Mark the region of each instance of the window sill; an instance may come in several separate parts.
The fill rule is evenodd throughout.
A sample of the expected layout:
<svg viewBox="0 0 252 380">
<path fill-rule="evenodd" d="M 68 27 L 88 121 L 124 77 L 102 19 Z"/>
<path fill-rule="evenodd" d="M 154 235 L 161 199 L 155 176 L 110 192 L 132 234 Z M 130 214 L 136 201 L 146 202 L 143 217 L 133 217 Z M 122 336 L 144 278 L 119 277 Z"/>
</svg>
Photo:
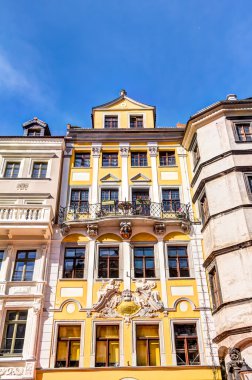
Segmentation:
<svg viewBox="0 0 252 380">
<path fill-rule="evenodd" d="M 167 280 L 195 280 L 195 277 L 168 277 Z"/>
<path fill-rule="evenodd" d="M 133 277 L 132 280 L 134 282 L 141 280 L 144 280 L 142 279 L 149 281 L 153 281 L 151 280 L 156 281 L 160 281 L 160 278 L 154 277 L 149 277 L 151 278 L 147 277 L 139 277 L 137 278 Z"/>
<path fill-rule="evenodd" d="M 159 165 L 158 168 L 178 168 L 178 165 Z"/>
<path fill-rule="evenodd" d="M 4 355 L 0 356 L 0 362 L 5 362 L 8 358 L 8 361 L 18 361 L 23 360 L 23 356 L 22 355 L 12 354 L 2 354 Z"/>
<path fill-rule="evenodd" d="M 100 166 L 100 168 L 103 168 L 101 169 L 106 168 L 120 168 L 120 166 Z"/>
<path fill-rule="evenodd" d="M 40 178 L 24 177 L 14 177 L 16 178 L 10 177 L 1 177 L 0 180 L 38 180 L 42 181 L 43 180 L 47 181 L 51 181 L 51 178 Z"/>
<path fill-rule="evenodd" d="M 87 278 L 60 278 L 57 280 L 62 281 L 87 281 Z"/>
<path fill-rule="evenodd" d="M 123 279 L 121 278 L 95 278 L 96 283 L 97 282 L 108 281 L 113 280 L 123 282 Z"/>
<path fill-rule="evenodd" d="M 133 166 L 131 165 L 132 168 L 151 168 L 151 166 Z"/>
<path fill-rule="evenodd" d="M 90 169 L 93 167 L 89 166 L 87 167 L 83 166 L 79 167 L 73 166 L 72 169 Z"/>
</svg>

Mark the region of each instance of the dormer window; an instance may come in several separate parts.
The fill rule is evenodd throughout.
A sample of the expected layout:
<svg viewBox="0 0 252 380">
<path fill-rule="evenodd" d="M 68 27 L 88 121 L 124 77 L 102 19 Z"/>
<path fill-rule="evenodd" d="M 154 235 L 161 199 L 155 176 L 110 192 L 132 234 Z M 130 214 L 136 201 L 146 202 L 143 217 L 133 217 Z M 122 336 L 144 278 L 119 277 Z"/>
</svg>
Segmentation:
<svg viewBox="0 0 252 380">
<path fill-rule="evenodd" d="M 143 128 L 143 115 L 130 115 L 130 128 Z"/>
<path fill-rule="evenodd" d="M 27 135 L 28 136 L 40 136 L 41 134 L 41 133 L 40 129 L 29 129 Z"/>
<path fill-rule="evenodd" d="M 118 128 L 118 116 L 116 115 L 107 115 L 106 117 L 105 115 L 104 128 L 108 129 L 113 128 Z"/>
</svg>

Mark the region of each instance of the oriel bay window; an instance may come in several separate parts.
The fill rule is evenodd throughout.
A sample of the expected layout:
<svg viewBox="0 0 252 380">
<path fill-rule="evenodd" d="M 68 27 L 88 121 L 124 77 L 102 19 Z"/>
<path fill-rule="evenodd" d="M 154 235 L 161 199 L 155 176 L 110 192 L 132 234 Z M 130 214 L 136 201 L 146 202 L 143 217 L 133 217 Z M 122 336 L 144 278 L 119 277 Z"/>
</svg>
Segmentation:
<svg viewBox="0 0 252 380">
<path fill-rule="evenodd" d="M 3 339 L 1 349 L 0 351 L 1 355 L 21 355 L 23 350 L 27 318 L 27 314 L 28 314 L 27 310 L 20 310 L 18 311 L 8 311 L 6 317 Z"/>
<path fill-rule="evenodd" d="M 117 247 L 99 247 L 99 254 L 98 273 L 98 277 L 101 278 L 119 278 L 119 248 Z"/>
<path fill-rule="evenodd" d="M 76 247 L 70 248 L 70 247 L 65 249 L 64 263 L 63 278 L 83 278 L 84 272 L 85 247 Z"/>
<path fill-rule="evenodd" d="M 136 325 L 136 348 L 137 362 L 137 366 L 160 366 L 160 356 L 159 333 L 159 325 Z"/>
<path fill-rule="evenodd" d="M 119 325 L 96 325 L 96 352 L 95 367 L 102 367 L 119 366 Z"/>
<path fill-rule="evenodd" d="M 32 281 L 33 279 L 33 275 L 36 256 L 36 251 L 18 251 L 16 257 L 16 258 L 13 275 L 12 277 L 12 281 Z"/>
<path fill-rule="evenodd" d="M 168 246 L 168 254 L 169 276 L 172 277 L 188 277 L 190 276 L 189 271 L 189 265 L 188 260 L 187 247 L 185 246 Z"/>
<path fill-rule="evenodd" d="M 147 247 L 134 247 L 134 260 L 135 278 L 154 278 L 155 276 L 155 266 L 154 251 L 154 247 L 149 247 L 145 246 Z"/>
<path fill-rule="evenodd" d="M 74 211 L 76 211 L 82 213 L 88 212 L 88 199 L 89 193 L 88 189 L 72 189 L 71 194 L 70 208 Z"/>
<path fill-rule="evenodd" d="M 174 328 L 175 344 L 176 353 L 177 365 L 200 365 L 200 360 L 198 344 L 197 332 L 196 327 L 196 322 L 191 324 L 174 324 Z"/>
<path fill-rule="evenodd" d="M 59 326 L 58 335 L 56 360 L 55 367 L 59 368 L 60 367 L 79 367 L 80 350 L 80 346 L 81 326 L 74 325 L 70 326 Z"/>
</svg>

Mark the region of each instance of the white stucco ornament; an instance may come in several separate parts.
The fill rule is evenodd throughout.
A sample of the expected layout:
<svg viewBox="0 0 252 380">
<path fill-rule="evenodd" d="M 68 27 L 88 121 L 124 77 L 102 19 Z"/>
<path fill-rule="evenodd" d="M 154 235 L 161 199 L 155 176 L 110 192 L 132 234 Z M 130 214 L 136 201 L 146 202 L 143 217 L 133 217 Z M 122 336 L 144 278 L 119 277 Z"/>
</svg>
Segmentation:
<svg viewBox="0 0 252 380">
<path fill-rule="evenodd" d="M 71 314 L 74 313 L 75 309 L 75 305 L 73 303 L 69 303 L 66 308 L 67 313 Z"/>
</svg>

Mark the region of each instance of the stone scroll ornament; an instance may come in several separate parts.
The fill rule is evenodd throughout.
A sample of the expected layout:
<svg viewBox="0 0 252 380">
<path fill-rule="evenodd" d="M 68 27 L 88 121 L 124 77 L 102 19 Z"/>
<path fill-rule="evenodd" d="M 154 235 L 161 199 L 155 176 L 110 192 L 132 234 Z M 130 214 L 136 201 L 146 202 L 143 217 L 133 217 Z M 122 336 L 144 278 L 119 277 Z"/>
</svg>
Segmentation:
<svg viewBox="0 0 252 380">
<path fill-rule="evenodd" d="M 97 294 L 98 298 L 97 302 L 93 306 L 93 312 L 96 312 L 98 317 L 109 318 L 123 318 L 126 323 L 129 323 L 133 317 L 157 317 L 159 312 L 162 312 L 164 308 L 158 292 L 156 289 L 156 283 L 153 281 L 148 281 L 145 279 L 136 281 L 136 291 L 127 290 L 119 291 L 120 283 L 112 279 L 110 281 L 102 285 Z"/>
</svg>

